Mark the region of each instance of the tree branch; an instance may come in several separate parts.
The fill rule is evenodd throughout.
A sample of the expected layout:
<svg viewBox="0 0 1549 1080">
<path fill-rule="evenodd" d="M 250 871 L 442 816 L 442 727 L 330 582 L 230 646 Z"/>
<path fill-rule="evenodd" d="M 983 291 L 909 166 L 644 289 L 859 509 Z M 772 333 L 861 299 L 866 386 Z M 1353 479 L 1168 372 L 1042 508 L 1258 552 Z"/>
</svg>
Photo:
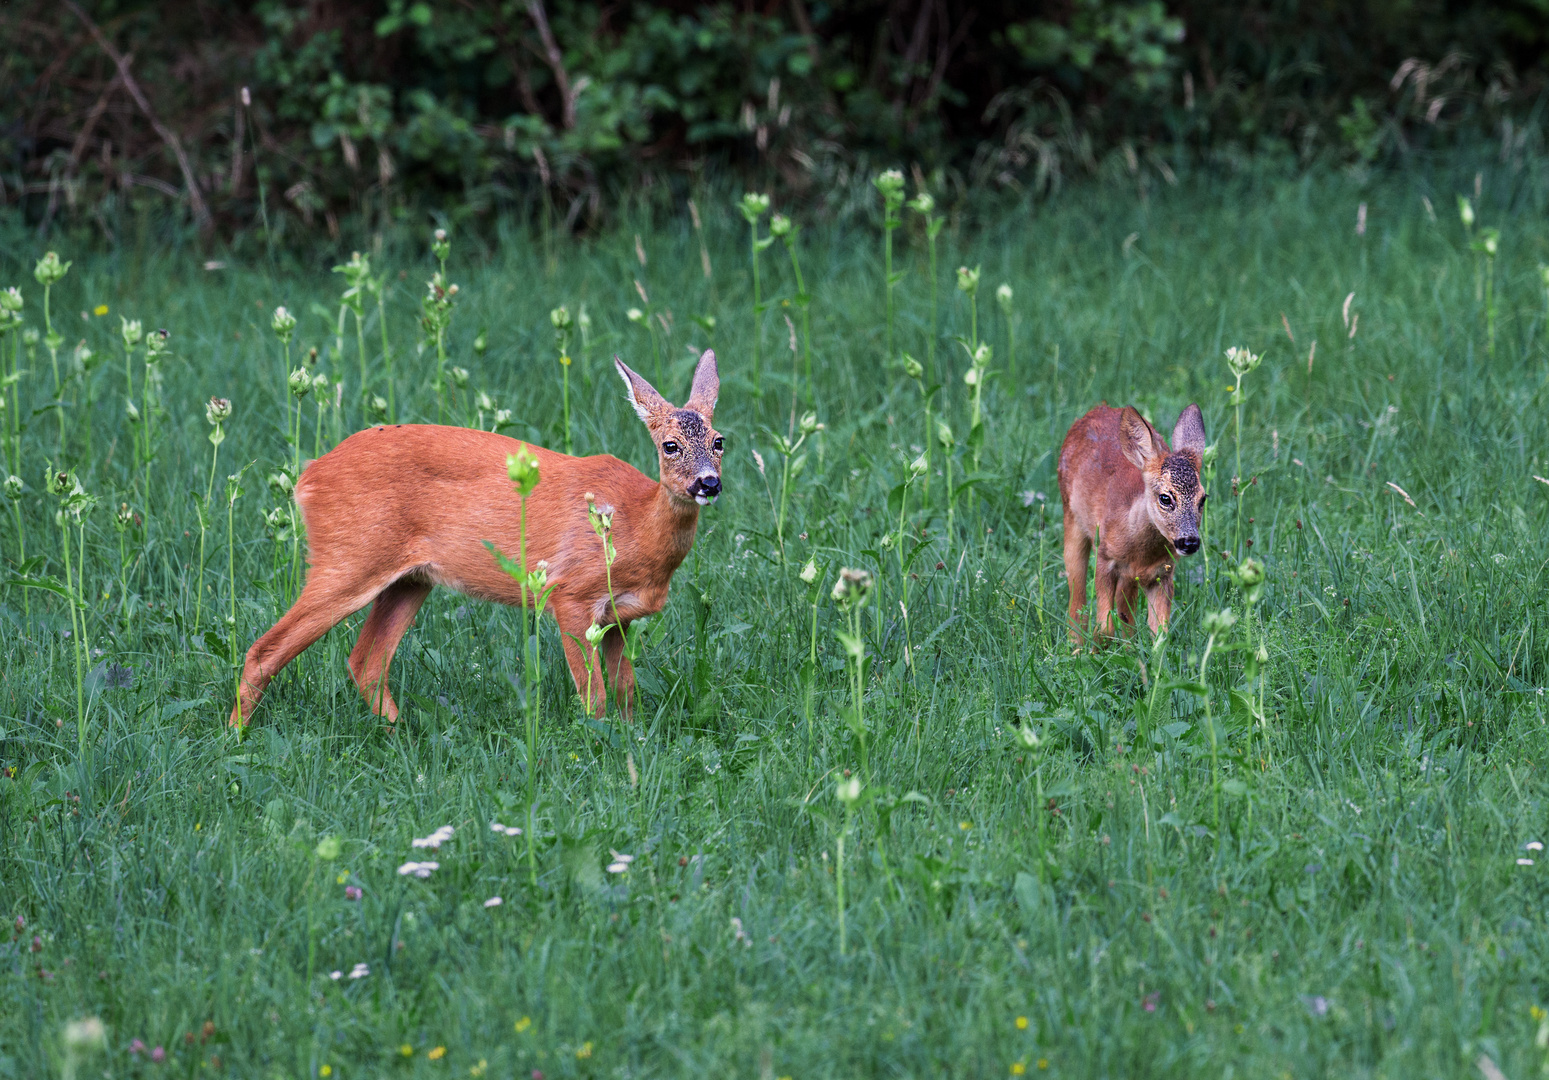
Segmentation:
<svg viewBox="0 0 1549 1080">
<path fill-rule="evenodd" d="M 127 58 L 117 50 L 102 31 L 75 0 L 64 0 L 65 4 L 87 28 L 105 53 L 114 62 L 124 86 L 163 142 L 171 149 L 177 160 L 185 181 L 190 207 L 201 233 L 208 234 L 214 227 L 213 219 L 200 190 L 190 162 L 176 134 L 159 120 L 143 92 L 129 71 Z"/>
<path fill-rule="evenodd" d="M 548 23 L 542 0 L 527 0 L 527 10 L 537 29 L 544 46 L 545 53 L 544 58 L 553 73 L 562 102 L 562 120 L 565 130 L 574 129 L 576 122 L 576 104 L 569 77 L 564 65 L 563 57 Z"/>
</svg>

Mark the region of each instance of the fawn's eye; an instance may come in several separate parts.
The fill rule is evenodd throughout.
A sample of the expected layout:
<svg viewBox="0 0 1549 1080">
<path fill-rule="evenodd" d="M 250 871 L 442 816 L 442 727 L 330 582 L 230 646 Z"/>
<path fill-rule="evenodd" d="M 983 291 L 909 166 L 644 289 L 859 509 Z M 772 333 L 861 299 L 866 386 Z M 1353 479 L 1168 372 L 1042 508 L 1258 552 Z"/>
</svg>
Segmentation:
<svg viewBox="0 0 1549 1080">
<path fill-rule="evenodd" d="M 679 445 L 674 441 L 669 440 L 662 444 L 663 452 L 669 455 L 676 455 L 679 451 Z"/>
<path fill-rule="evenodd" d="M 1158 502 L 1164 509 L 1171 510 L 1174 506 L 1174 499 L 1169 493 L 1163 492 L 1158 494 Z"/>
<path fill-rule="evenodd" d="M 719 453 L 723 452 L 724 448 L 723 437 L 718 436 L 713 440 L 712 447 L 713 451 Z"/>
</svg>

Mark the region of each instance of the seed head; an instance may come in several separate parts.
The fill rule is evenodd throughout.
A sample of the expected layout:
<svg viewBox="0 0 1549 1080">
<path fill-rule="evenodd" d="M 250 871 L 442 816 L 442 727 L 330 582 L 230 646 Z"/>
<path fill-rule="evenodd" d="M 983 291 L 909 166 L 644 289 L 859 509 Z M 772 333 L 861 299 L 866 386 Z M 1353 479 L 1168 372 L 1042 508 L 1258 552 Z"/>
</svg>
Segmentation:
<svg viewBox="0 0 1549 1080">
<path fill-rule="evenodd" d="M 906 353 L 902 357 L 904 371 L 908 377 L 919 380 L 923 375 L 923 368 L 919 361 L 910 355 Z"/>
<path fill-rule="evenodd" d="M 0 293 L 0 311 L 11 313 L 20 312 L 24 305 L 24 296 L 17 287 L 12 286 Z"/>
<path fill-rule="evenodd" d="M 1206 614 L 1202 622 L 1202 627 L 1207 635 L 1220 636 L 1226 633 L 1237 621 L 1237 617 L 1229 607 L 1219 611 Z"/>
<path fill-rule="evenodd" d="M 568 330 L 573 324 L 573 320 L 567 308 L 563 305 L 550 310 L 550 322 L 556 330 Z"/>
<path fill-rule="evenodd" d="M 792 229 L 791 220 L 786 216 L 778 213 L 773 215 L 770 222 L 769 231 L 772 236 L 784 238 L 790 234 Z"/>
<path fill-rule="evenodd" d="M 49 251 L 36 263 L 34 275 L 39 284 L 49 287 L 56 283 L 64 277 L 73 263 L 67 262 L 62 262 L 55 252 Z"/>
<path fill-rule="evenodd" d="M 932 213 L 935 207 L 935 200 L 928 192 L 920 191 L 914 199 L 910 201 L 909 206 L 917 212 L 927 216 Z"/>
<path fill-rule="evenodd" d="M 956 272 L 958 289 L 972 296 L 976 294 L 980 279 L 981 273 L 980 267 L 976 267 L 971 270 L 965 266 L 960 266 Z"/>
<path fill-rule="evenodd" d="M 888 210 L 894 210 L 903 204 L 904 178 L 902 172 L 897 169 L 889 169 L 878 175 L 873 182 L 881 195 Z"/>
<path fill-rule="evenodd" d="M 835 795 L 845 806 L 849 806 L 859 799 L 861 791 L 861 783 L 859 777 L 853 776 L 847 779 L 841 779 L 836 784 Z"/>
<path fill-rule="evenodd" d="M 454 385 L 460 389 L 465 388 L 468 384 L 470 378 L 470 374 L 466 369 L 459 367 L 453 367 L 449 369 L 449 374 Z"/>
<path fill-rule="evenodd" d="M 536 457 L 532 455 L 523 447 L 519 452 L 507 456 L 508 477 L 516 487 L 519 494 L 524 497 L 529 496 L 539 481 L 539 463 Z"/>
<path fill-rule="evenodd" d="M 288 343 L 296 326 L 296 318 L 283 306 L 278 306 L 274 311 L 271 322 L 271 326 L 273 331 L 282 343 Z"/>
<path fill-rule="evenodd" d="M 1466 197 L 1460 195 L 1457 199 L 1459 216 L 1465 230 L 1471 230 L 1475 222 L 1475 213 L 1470 200 Z"/>
<path fill-rule="evenodd" d="M 1019 740 L 1028 750 L 1037 750 L 1041 744 L 1041 739 L 1030 723 L 1024 721 L 1017 730 Z"/>
<path fill-rule="evenodd" d="M 809 412 L 803 415 L 799 422 L 799 429 L 801 434 L 808 435 L 824 429 L 824 425 L 818 422 L 817 418 L 815 413 Z"/>
<path fill-rule="evenodd" d="M 598 624 L 594 623 L 588 627 L 584 633 L 587 642 L 595 648 L 602 640 L 606 633 L 606 629 Z"/>
<path fill-rule="evenodd" d="M 1013 291 L 1011 286 L 1007 283 L 1003 283 L 996 288 L 996 299 L 1003 312 L 1009 315 L 1011 312 L 1011 307 L 1013 299 Z"/>
<path fill-rule="evenodd" d="M 645 315 L 638 307 L 632 307 L 626 310 L 626 316 L 629 321 L 635 323 L 640 324 L 645 322 Z"/>
<path fill-rule="evenodd" d="M 815 581 L 818 575 L 818 570 L 814 559 L 810 558 L 800 571 L 799 576 L 802 581 L 809 585 Z"/>
<path fill-rule="evenodd" d="M 974 351 L 972 357 L 972 361 L 974 366 L 981 369 L 987 366 L 992 356 L 992 347 L 987 343 L 981 342 Z"/>
<path fill-rule="evenodd" d="M 23 491 L 24 483 L 20 476 L 9 474 L 4 481 L 4 490 L 7 497 L 14 500 L 20 497 Z"/>
<path fill-rule="evenodd" d="M 744 194 L 740 202 L 739 207 L 745 219 L 751 224 L 756 224 L 770 208 L 770 197 L 765 194 L 748 192 Z"/>
<path fill-rule="evenodd" d="M 495 403 L 484 390 L 480 390 L 476 397 L 476 404 L 478 409 L 483 412 L 493 412 L 495 409 Z"/>
<path fill-rule="evenodd" d="M 121 315 L 121 338 L 126 351 L 132 350 L 139 345 L 143 338 L 143 330 L 142 323 L 138 320 L 126 320 Z"/>
<path fill-rule="evenodd" d="M 928 463 L 926 455 L 922 454 L 911 462 L 909 469 L 912 476 L 917 477 L 924 475 L 928 470 Z"/>
<path fill-rule="evenodd" d="M 206 421 L 213 426 L 219 426 L 232 416 L 232 406 L 229 399 L 219 398 L 211 398 L 207 404 L 206 411 Z"/>
<path fill-rule="evenodd" d="M 439 228 L 434 231 L 434 240 L 438 243 L 443 243 L 447 241 L 448 235 L 446 230 L 442 228 Z"/>
<path fill-rule="evenodd" d="M 949 449 L 955 444 L 952 431 L 948 425 L 943 421 L 938 420 L 936 427 L 936 437 L 940 445 L 944 448 Z"/>
<path fill-rule="evenodd" d="M 832 598 L 837 602 L 847 605 L 857 605 L 865 602 L 873 587 L 873 579 L 868 570 L 845 567 L 841 569 L 839 576 L 832 591 Z"/>
<path fill-rule="evenodd" d="M 61 498 L 70 493 L 75 484 L 73 475 L 68 472 L 51 470 L 47 475 L 47 489 L 51 495 Z"/>
<path fill-rule="evenodd" d="M 305 368 L 301 367 L 293 370 L 288 379 L 288 385 L 291 394 L 298 399 L 305 397 L 311 391 L 312 385 L 311 377 Z"/>
<path fill-rule="evenodd" d="M 1230 370 L 1239 378 L 1249 373 L 1258 367 L 1262 359 L 1261 354 L 1255 354 L 1246 348 L 1233 346 L 1226 351 L 1226 356 Z"/>
</svg>

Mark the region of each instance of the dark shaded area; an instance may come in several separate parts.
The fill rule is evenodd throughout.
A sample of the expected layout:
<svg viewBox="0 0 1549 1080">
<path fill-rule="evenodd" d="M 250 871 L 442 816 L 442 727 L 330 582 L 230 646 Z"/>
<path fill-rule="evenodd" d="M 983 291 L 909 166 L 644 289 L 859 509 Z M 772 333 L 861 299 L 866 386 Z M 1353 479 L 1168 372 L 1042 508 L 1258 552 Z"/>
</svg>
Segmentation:
<svg viewBox="0 0 1549 1080">
<path fill-rule="evenodd" d="M 1498 140 L 1505 155 L 1540 147 L 1549 0 L 1304 2 L 1068 0 L 1042 4 L 932 0 L 767 0 L 761 3 L 565 3 L 552 0 L 279 0 L 74 3 L 70 0 L 23 0 L 0 5 L 0 201 L 41 227 L 63 215 L 108 217 L 128 201 L 178 200 L 204 231 L 299 220 L 336 231 L 345 214 L 383 222 L 423 206 L 455 206 L 469 215 L 510 207 L 570 228 L 593 226 L 630 199 L 651 203 L 714 172 L 781 188 L 822 210 L 840 210 L 856 182 L 882 166 L 903 165 L 943 197 L 996 188 L 1048 193 L 1070 178 L 1104 172 L 1170 183 L 1182 166 L 1235 167 L 1248 160 L 1375 166 L 1464 137 Z"/>
</svg>

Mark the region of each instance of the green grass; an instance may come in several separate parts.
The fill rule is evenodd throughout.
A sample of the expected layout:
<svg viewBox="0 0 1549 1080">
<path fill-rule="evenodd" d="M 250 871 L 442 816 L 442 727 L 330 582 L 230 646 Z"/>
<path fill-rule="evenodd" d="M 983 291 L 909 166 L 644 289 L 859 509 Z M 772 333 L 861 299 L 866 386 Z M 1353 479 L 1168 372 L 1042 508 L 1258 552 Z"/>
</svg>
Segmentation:
<svg viewBox="0 0 1549 1080">
<path fill-rule="evenodd" d="M 281 613 L 290 583 L 262 515 L 280 504 L 262 479 L 290 459 L 271 309 L 283 302 L 301 319 L 292 356 L 329 343 L 341 280 L 323 265 L 270 272 L 238 251 L 216 272 L 194 251 L 136 248 L 82 255 L 53 295 L 62 335 L 106 351 L 87 417 L 79 383 L 67 387 L 62 458 L 54 412 L 28 417 L 20 504 L 32 577 L 64 578 L 45 466 L 64 460 L 101 503 L 85 518 L 86 752 L 79 754 L 70 611 L 57 593 L 11 586 L 0 606 L 0 913 L 26 927 L 0 947 L 0 1077 L 66 1073 L 65 1023 L 100 1015 L 109 1046 L 79 1056 L 93 1074 L 234 1076 L 455 1076 L 755 1076 L 1056 1076 L 1466 1076 L 1484 1054 L 1514 1078 L 1540 1069 L 1549 861 L 1517 865 L 1546 824 L 1545 611 L 1546 447 L 1545 186 L 1528 173 L 1485 170 L 1479 221 L 1502 227 L 1495 357 L 1452 195 L 1473 185 L 1464 167 L 1358 186 L 1343 178 L 1177 189 L 1141 201 L 1101 188 L 942 238 L 944 415 L 957 433 L 955 535 L 948 537 L 943 471 L 909 489 L 910 625 L 916 669 L 905 666 L 894 489 L 925 438 L 918 387 L 885 358 L 880 234 L 872 228 L 809 225 L 799 239 L 812 305 L 818 419 L 790 497 L 783 564 L 775 546 L 780 454 L 793 414 L 789 338 L 777 299 L 764 318 L 764 396 L 753 396 L 747 229 L 728 198 L 706 211 L 713 281 L 685 220 L 634 230 L 558 249 L 552 274 L 529 236 L 454 236 L 448 276 L 460 285 L 447 358 L 514 415 L 513 435 L 561 445 L 561 381 L 547 311 L 561 302 L 592 320 L 570 380 L 576 450 L 655 464 L 607 358 L 613 351 L 650 373 L 652 340 L 624 318 L 639 278 L 672 330 L 659 336 L 668 397 L 684 397 L 695 349 L 712 343 L 721 357 L 725 482 L 639 666 L 642 699 L 634 726 L 582 720 L 561 664 L 544 672 L 537 891 L 528 886 L 524 842 L 489 832 L 526 814 L 518 614 L 438 592 L 425 606 L 393 669 L 406 721 L 387 735 L 347 678 L 354 617 L 277 679 L 245 743 L 225 732 L 232 683 L 225 618 L 234 588 L 239 650 Z M 1066 639 L 1055 455 L 1068 423 L 1102 398 L 1141 405 L 1162 427 L 1197 400 L 1214 446 L 1206 557 L 1184 564 L 1171 636 L 1073 656 Z M 878 585 L 860 621 L 868 661 L 863 702 L 871 775 L 845 843 L 847 955 L 840 957 L 834 870 L 845 810 L 833 795 L 839 769 L 860 769 L 840 612 L 828 595 L 841 565 L 870 569 Z M 172 331 L 151 497 L 127 466 L 118 314 Z M 391 247 L 375 264 L 397 274 L 387 307 L 402 418 L 434 417 L 435 346 L 417 353 L 415 304 L 435 264 L 426 251 Z M 1002 280 L 1015 288 L 1017 375 L 988 383 L 981 474 L 970 474 L 965 305 L 950 270 L 983 263 L 978 325 L 1004 372 L 1006 327 L 992 294 Z M 930 319 L 923 238 L 912 215 L 896 238 L 898 345 L 923 358 Z M 1245 604 L 1226 571 L 1249 553 L 1268 567 L 1262 603 L 1218 641 L 1197 694 L 1205 614 Z M 230 397 L 202 583 L 196 580 L 209 396 Z M 414 838 L 449 823 L 458 829 L 425 881 L 398 876 Z M 354 325 L 320 370 L 346 379 L 343 431 L 358 424 Z M 1234 445 L 1227 346 L 1266 355 L 1244 384 L 1241 448 Z M 223 476 L 252 461 L 235 513 L 235 583 L 228 579 Z M 27 412 L 51 399 L 47 352 L 20 385 Z M 27 319 L 40 322 L 41 294 L 14 248 L 0 285 L 27 280 Z M 818 656 L 811 731 L 802 676 L 816 595 Z M 791 296 L 787 258 L 764 258 L 764 296 Z M 112 509 L 127 501 L 142 518 L 123 534 L 124 569 Z M 1240 448 L 1244 478 L 1240 539 L 1230 473 Z M 168 1052 L 160 1067 L 128 1053 L 135 1038 Z M 4 557 L 17 561 L 15 518 L 5 505 Z M 627 875 L 606 873 L 610 849 L 636 856 Z M 363 335 L 380 379 L 374 303 Z M 311 456 L 315 404 L 306 399 L 302 451 Z M 1019 741 L 1019 722 L 1042 736 L 1036 759 Z M 1268 648 L 1260 684 L 1244 640 Z"/>
</svg>

